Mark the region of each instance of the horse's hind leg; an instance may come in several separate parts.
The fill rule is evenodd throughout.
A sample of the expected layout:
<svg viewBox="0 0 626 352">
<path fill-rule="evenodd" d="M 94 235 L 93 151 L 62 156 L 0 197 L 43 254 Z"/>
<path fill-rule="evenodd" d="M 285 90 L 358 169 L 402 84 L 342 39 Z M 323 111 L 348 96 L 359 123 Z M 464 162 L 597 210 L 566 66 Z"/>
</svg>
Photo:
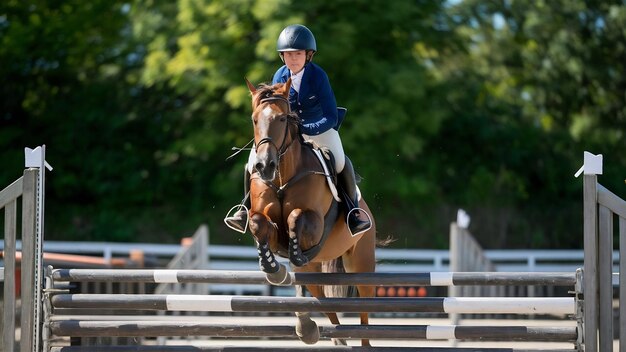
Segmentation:
<svg viewBox="0 0 626 352">
<path fill-rule="evenodd" d="M 374 272 L 376 264 L 375 257 L 376 238 L 375 237 L 375 227 L 366 232 L 356 245 L 342 257 L 344 266 L 347 272 L 353 273 L 364 272 Z M 360 297 L 375 297 L 375 286 L 356 286 Z M 368 313 L 360 313 L 361 325 L 368 325 L 369 321 Z M 369 339 L 362 339 L 362 346 L 370 346 Z"/>
<path fill-rule="evenodd" d="M 318 285 L 310 285 L 305 287 L 311 292 L 311 295 L 318 298 L 327 297 L 324 290 L 324 286 Z M 328 318 L 333 325 L 339 325 L 340 323 L 337 313 L 333 312 L 324 313 Z M 335 345 L 347 345 L 347 343 L 344 339 L 334 338 L 332 340 Z"/>
<path fill-rule="evenodd" d="M 316 323 L 310 317 L 310 312 L 295 312 L 295 314 L 298 319 L 296 326 L 296 333 L 300 339 L 302 341 L 307 344 L 314 344 L 318 342 L 320 337 L 319 329 Z M 296 297 L 305 297 L 304 286 L 296 285 Z"/>
<path fill-rule="evenodd" d="M 307 285 L 306 288 L 308 289 L 312 296 L 319 298 L 330 297 L 334 298 L 343 297 L 349 297 L 349 287 L 340 285 Z M 308 265 L 302 268 L 298 268 L 299 271 L 318 272 L 343 272 L 343 268 L 340 263 L 341 261 L 337 259 L 334 260 L 317 264 L 317 266 Z M 333 325 L 339 325 L 340 323 L 337 312 L 326 312 L 325 314 Z M 336 345 L 347 345 L 346 339 L 336 338 L 332 338 L 333 343 Z"/>
</svg>

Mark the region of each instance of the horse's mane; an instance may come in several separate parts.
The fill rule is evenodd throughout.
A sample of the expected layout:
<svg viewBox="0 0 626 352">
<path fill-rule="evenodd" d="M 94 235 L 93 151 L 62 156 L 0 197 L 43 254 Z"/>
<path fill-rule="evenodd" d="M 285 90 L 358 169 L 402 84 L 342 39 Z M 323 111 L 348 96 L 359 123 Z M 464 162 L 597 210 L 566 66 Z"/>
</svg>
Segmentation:
<svg viewBox="0 0 626 352">
<path fill-rule="evenodd" d="M 253 107 L 260 105 L 262 99 L 268 98 L 269 97 L 275 94 L 274 92 L 283 85 L 282 83 L 278 83 L 273 85 L 263 83 L 258 86 L 256 91 L 253 96 Z"/>
<path fill-rule="evenodd" d="M 270 97 L 277 94 L 276 91 L 284 85 L 284 83 L 278 83 L 271 85 L 263 83 L 258 86 L 256 91 L 253 96 L 253 100 L 252 104 L 254 109 L 260 105 L 262 100 Z M 295 112 L 291 112 L 286 115 L 289 117 L 289 121 L 294 123 L 299 124 L 300 120 L 299 116 Z"/>
</svg>

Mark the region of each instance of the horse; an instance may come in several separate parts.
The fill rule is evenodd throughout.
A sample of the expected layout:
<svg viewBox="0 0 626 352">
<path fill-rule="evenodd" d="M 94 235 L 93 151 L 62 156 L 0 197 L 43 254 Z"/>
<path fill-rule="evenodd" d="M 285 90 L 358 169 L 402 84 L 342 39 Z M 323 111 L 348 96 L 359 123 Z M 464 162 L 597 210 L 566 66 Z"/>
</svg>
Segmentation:
<svg viewBox="0 0 626 352">
<path fill-rule="evenodd" d="M 270 283 L 283 285 L 290 278 L 284 265 L 276 261 L 275 254 L 289 259 L 293 272 L 375 272 L 376 227 L 372 216 L 372 228 L 353 237 L 345 221 L 345 212 L 327 184 L 328 174 L 309 143 L 305 142 L 299 129 L 299 117 L 291 112 L 288 98 L 291 85 L 290 79 L 285 83 L 255 87 L 246 79 L 247 85 L 252 95 L 252 118 L 256 155 L 250 180 L 250 191 L 249 228 L 257 244 L 261 270 L 265 272 Z M 308 313 L 296 312 L 296 333 L 304 343 L 313 344 L 319 340 L 319 329 Z M 313 297 L 347 297 L 347 290 L 330 289 L 321 285 L 305 285 Z M 375 286 L 356 286 L 359 297 L 375 297 Z M 339 325 L 339 320 L 336 313 L 325 313 L 333 325 Z M 359 317 L 362 325 L 368 325 L 368 313 L 361 312 Z M 358 205 L 370 214 L 370 209 L 362 197 Z M 296 294 L 300 297 L 305 295 L 303 286 L 296 286 Z M 362 346 L 369 346 L 369 339 L 362 339 Z M 338 344 L 345 344 L 345 341 L 334 341 Z"/>
</svg>

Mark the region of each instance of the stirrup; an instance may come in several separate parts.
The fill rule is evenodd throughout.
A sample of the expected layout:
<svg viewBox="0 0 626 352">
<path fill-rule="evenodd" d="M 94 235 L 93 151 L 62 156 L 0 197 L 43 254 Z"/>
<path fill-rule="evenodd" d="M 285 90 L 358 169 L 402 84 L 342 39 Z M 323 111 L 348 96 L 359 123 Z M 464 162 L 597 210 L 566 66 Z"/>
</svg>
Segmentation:
<svg viewBox="0 0 626 352">
<path fill-rule="evenodd" d="M 244 234 L 248 231 L 247 230 L 249 222 L 249 218 L 250 217 L 246 216 L 245 225 L 242 231 L 241 229 L 235 227 L 228 223 L 227 219 L 233 215 L 234 213 L 238 212 L 243 208 L 248 215 L 249 209 L 243 204 L 239 204 L 234 206 L 233 206 L 227 213 L 224 219 L 223 220 L 227 227 L 237 232 Z"/>
<path fill-rule="evenodd" d="M 362 234 L 365 232 L 369 231 L 372 227 L 372 219 L 368 213 L 363 209 L 359 207 L 355 207 L 349 211 L 346 217 L 346 225 L 352 237 L 354 237 Z M 369 221 L 370 226 L 367 228 L 363 230 L 356 233 L 352 233 L 352 231 L 350 228 L 349 224 L 349 220 L 348 220 L 351 214 L 356 211 L 359 211 L 365 214 L 367 217 Z"/>
</svg>

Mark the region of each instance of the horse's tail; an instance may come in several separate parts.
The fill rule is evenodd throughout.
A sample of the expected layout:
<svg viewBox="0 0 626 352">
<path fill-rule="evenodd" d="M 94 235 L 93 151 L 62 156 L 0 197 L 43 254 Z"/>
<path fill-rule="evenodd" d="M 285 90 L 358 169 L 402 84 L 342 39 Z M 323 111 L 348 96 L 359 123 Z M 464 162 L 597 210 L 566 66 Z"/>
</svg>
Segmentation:
<svg viewBox="0 0 626 352">
<path fill-rule="evenodd" d="M 376 241 L 376 247 L 379 248 L 383 248 L 388 246 L 392 243 L 396 241 L 396 240 L 397 239 L 390 235 L 387 236 L 387 237 L 383 239 L 377 238 Z"/>
<path fill-rule="evenodd" d="M 334 297 L 340 298 L 345 297 L 358 297 L 358 291 L 356 286 L 342 285 L 324 285 L 323 288 L 325 297 L 333 298 Z M 325 273 L 344 273 L 345 269 L 343 263 L 342 257 L 341 257 L 328 261 L 322 262 L 321 271 Z M 376 239 L 376 247 L 383 248 L 394 242 L 396 240 L 392 236 L 388 236 L 383 239 Z"/>
<path fill-rule="evenodd" d="M 359 296 L 355 286 L 341 285 L 324 285 L 323 288 L 325 297 L 333 298 L 350 297 L 354 297 Z M 344 273 L 345 271 L 342 258 L 340 257 L 329 261 L 322 262 L 322 272 L 329 273 Z"/>
</svg>

